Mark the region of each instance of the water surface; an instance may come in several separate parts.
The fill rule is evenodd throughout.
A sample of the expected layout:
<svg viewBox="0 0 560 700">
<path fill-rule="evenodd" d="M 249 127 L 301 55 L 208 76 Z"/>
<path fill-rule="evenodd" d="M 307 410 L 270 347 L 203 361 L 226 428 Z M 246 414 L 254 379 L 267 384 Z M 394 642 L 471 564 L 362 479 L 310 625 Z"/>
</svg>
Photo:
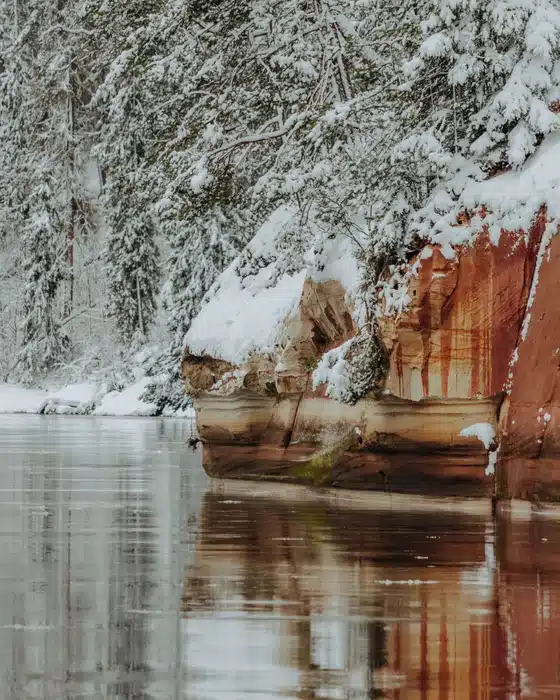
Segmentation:
<svg viewBox="0 0 560 700">
<path fill-rule="evenodd" d="M 333 698 L 455 699 L 560 698 L 560 524 L 552 519 L 495 523 L 485 514 L 373 509 L 351 500 L 341 507 L 309 492 L 276 485 L 264 489 L 245 484 L 210 484 L 200 468 L 200 455 L 189 452 L 190 423 L 178 420 L 17 416 L 0 418 L 0 698 L 17 700 L 139 699 L 246 700 Z"/>
</svg>

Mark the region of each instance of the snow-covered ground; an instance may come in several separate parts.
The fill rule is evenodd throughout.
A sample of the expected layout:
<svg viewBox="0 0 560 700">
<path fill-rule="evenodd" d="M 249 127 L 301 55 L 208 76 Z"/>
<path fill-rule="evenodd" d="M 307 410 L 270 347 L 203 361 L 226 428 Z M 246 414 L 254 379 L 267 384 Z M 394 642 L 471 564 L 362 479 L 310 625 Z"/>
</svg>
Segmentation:
<svg viewBox="0 0 560 700">
<path fill-rule="evenodd" d="M 68 414 L 89 414 L 107 416 L 148 416 L 155 415 L 157 411 L 154 404 L 147 403 L 141 398 L 150 379 L 144 377 L 121 391 L 107 391 L 104 387 L 89 383 L 74 384 L 55 390 L 30 389 L 12 384 L 0 384 L 0 414 L 24 413 L 29 414 L 45 413 Z M 170 413 L 171 416 L 194 418 L 194 412 L 191 408 L 177 413 Z"/>
<path fill-rule="evenodd" d="M 28 389 L 16 385 L 6 384 L 0 384 L 0 413 L 38 413 L 48 397 L 48 393 L 38 389 Z"/>
<path fill-rule="evenodd" d="M 115 416 L 138 415 L 148 416 L 154 414 L 156 410 L 156 405 L 143 402 L 141 398 L 149 383 L 149 378 L 144 377 L 131 386 L 121 391 L 114 391 L 110 392 L 104 396 L 94 410 L 94 415 Z"/>
</svg>

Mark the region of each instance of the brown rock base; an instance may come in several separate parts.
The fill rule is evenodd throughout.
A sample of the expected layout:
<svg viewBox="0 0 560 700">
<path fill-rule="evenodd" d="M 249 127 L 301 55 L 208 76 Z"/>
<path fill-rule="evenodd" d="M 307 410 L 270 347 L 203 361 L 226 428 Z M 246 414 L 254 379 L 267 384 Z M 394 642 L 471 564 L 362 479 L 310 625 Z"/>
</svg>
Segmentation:
<svg viewBox="0 0 560 700">
<path fill-rule="evenodd" d="M 393 398 L 382 401 L 362 401 L 354 406 L 341 405 L 325 398 L 296 396 L 273 400 L 246 391 L 223 398 L 206 396 L 195 399 L 200 433 L 204 446 L 203 466 L 211 477 L 224 478 L 270 480 L 323 486 L 431 495 L 473 497 L 492 496 L 494 478 L 485 474 L 488 453 L 477 439 L 460 437 L 461 429 L 478 421 L 495 423 L 500 397 L 476 401 L 460 400 L 411 402 Z"/>
</svg>

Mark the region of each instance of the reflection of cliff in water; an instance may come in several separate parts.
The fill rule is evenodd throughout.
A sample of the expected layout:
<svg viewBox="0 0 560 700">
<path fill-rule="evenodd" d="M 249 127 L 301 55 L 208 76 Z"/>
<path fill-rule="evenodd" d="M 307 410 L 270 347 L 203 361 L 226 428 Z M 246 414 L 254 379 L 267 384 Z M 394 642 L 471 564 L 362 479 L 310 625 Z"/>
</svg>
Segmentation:
<svg viewBox="0 0 560 700">
<path fill-rule="evenodd" d="M 352 698 L 505 698 L 542 687 L 558 689 L 551 697 L 560 698 L 560 578 L 560 554 L 556 563 L 547 556 L 546 543 L 559 540 L 560 524 L 494 523 L 483 517 L 452 514 L 373 512 L 335 509 L 320 501 L 294 502 L 208 492 L 204 501 L 196 560 L 185 581 L 183 608 L 189 625 L 201 625 L 200 637 L 208 646 L 186 658 L 193 674 L 202 677 L 220 673 L 222 655 L 212 655 L 212 647 L 222 635 L 235 635 L 236 663 L 235 683 L 245 683 L 260 664 L 268 672 L 268 690 L 278 692 L 296 673 L 301 698 L 320 697 L 325 691 L 349 691 Z"/>
</svg>

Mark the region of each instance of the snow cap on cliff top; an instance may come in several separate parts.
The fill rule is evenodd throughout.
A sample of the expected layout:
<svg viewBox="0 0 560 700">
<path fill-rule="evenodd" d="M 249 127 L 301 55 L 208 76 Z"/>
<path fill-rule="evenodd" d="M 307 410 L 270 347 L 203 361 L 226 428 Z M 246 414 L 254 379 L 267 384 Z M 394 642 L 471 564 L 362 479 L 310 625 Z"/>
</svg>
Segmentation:
<svg viewBox="0 0 560 700">
<path fill-rule="evenodd" d="M 285 272 L 286 260 L 281 257 L 277 244 L 280 236 L 291 226 L 297 231 L 298 215 L 295 209 L 280 206 L 259 230 L 243 252 L 253 260 L 259 260 L 261 267 L 243 277 L 239 274 L 241 255 L 221 275 L 206 296 L 200 312 L 194 320 L 185 338 L 185 344 L 191 353 L 198 355 L 208 355 L 241 365 L 254 352 L 265 354 L 274 352 L 285 324 L 297 311 L 306 278 L 319 282 L 335 279 L 341 282 L 350 295 L 356 294 L 359 281 L 358 266 L 352 253 L 351 242 L 343 236 L 325 238 L 312 224 L 308 250 L 302 257 L 301 270 Z"/>
<path fill-rule="evenodd" d="M 436 223 L 430 237 L 433 243 L 443 245 L 460 245 L 468 242 L 481 231 L 483 225 L 487 226 L 494 242 L 498 243 L 501 230 L 516 231 L 520 230 L 529 231 L 537 214 L 542 206 L 547 206 L 548 217 L 554 221 L 560 221 L 560 133 L 554 133 L 547 136 L 537 150 L 519 170 L 512 170 L 495 177 L 478 182 L 469 182 L 462 192 L 452 213 Z M 483 207 L 487 213 L 483 219 L 475 215 L 469 226 L 455 226 L 456 218 L 461 211 L 479 212 Z"/>
<path fill-rule="evenodd" d="M 524 167 L 516 171 L 510 171 L 489 180 L 473 184 L 465 190 L 461 198 L 462 204 L 472 209 L 479 205 L 484 205 L 489 212 L 498 211 L 503 220 L 504 227 L 513 230 L 520 228 L 527 229 L 542 205 L 546 205 L 552 218 L 560 218 L 560 171 L 558 167 L 560 160 L 560 133 L 555 133 L 546 137 L 534 155 L 528 159 Z"/>
</svg>

